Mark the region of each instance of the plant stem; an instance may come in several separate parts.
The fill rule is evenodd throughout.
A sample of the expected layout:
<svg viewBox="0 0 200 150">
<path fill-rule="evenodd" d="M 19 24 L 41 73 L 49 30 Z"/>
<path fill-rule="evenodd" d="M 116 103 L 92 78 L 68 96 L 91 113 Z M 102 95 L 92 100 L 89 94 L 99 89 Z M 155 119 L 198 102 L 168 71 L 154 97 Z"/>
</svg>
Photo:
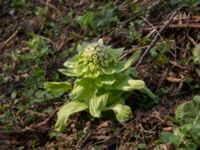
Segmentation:
<svg viewBox="0 0 200 150">
<path fill-rule="evenodd" d="M 159 97 L 154 94 L 148 87 L 145 87 L 145 88 L 141 90 L 141 92 L 146 94 L 153 100 L 154 100 L 155 103 L 158 103 L 159 99 Z"/>
</svg>

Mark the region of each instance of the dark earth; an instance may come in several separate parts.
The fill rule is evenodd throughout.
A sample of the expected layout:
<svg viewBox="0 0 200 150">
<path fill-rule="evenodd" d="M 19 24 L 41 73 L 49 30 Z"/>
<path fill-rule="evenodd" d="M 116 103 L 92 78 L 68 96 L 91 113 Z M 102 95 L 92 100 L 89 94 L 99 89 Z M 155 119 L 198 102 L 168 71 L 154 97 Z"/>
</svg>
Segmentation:
<svg viewBox="0 0 200 150">
<path fill-rule="evenodd" d="M 196 47 L 200 40 L 200 12 L 199 7 L 185 7 L 178 3 L 173 3 L 167 0 L 103 0 L 99 1 L 95 0 L 42 0 L 38 1 L 30 0 L 0 0 L 0 102 L 0 150 L 18 150 L 31 149 L 44 150 L 51 149 L 98 150 L 102 149 L 109 150 L 125 150 L 150 149 L 160 148 L 164 150 L 174 150 L 173 146 L 162 143 L 159 139 L 161 131 L 172 131 L 173 127 L 173 117 L 176 107 L 183 102 L 188 101 L 195 95 L 200 93 L 200 65 L 192 63 L 192 50 Z M 46 92 L 42 86 L 45 81 L 52 81 L 66 78 L 56 71 L 62 67 L 65 60 L 73 56 L 76 52 L 76 44 L 82 41 L 92 41 L 102 37 L 104 42 L 115 47 L 124 47 L 125 59 L 134 52 L 136 48 L 141 48 L 146 55 L 141 61 L 136 63 L 138 73 L 137 78 L 144 80 L 150 89 L 161 98 L 158 102 L 153 102 L 147 97 L 139 93 L 132 93 L 126 103 L 131 106 L 133 113 L 133 118 L 128 122 L 121 124 L 116 121 L 113 117 L 105 116 L 100 119 L 92 119 L 88 114 L 84 112 L 74 115 L 69 119 L 69 123 L 64 132 L 59 133 L 54 130 L 54 126 L 56 119 L 56 113 L 58 109 L 68 97 L 67 93 L 59 97 L 54 96 Z M 81 27 L 75 21 L 77 17 L 83 15 L 88 11 L 95 13 L 105 9 L 113 9 L 118 19 L 116 22 L 103 25 L 98 27 Z M 29 42 L 37 36 L 44 43 L 37 46 L 33 41 Z M 32 52 L 33 48 L 37 49 L 36 53 Z M 131 22 L 134 24 L 132 28 L 130 26 Z"/>
</svg>

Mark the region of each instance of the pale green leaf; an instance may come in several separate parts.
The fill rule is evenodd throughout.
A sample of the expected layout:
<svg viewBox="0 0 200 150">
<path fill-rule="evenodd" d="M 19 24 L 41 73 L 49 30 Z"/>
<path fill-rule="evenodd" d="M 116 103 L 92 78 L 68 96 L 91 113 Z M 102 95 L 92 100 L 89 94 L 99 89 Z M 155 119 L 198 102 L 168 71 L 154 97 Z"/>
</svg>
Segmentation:
<svg viewBox="0 0 200 150">
<path fill-rule="evenodd" d="M 167 132 L 163 132 L 162 134 L 161 132 L 161 139 L 162 141 L 177 145 L 180 145 L 181 143 L 181 138 L 180 138 L 177 136 L 171 133 Z"/>
<path fill-rule="evenodd" d="M 115 9 L 114 9 L 108 8 L 110 9 L 101 9 L 103 10 L 94 14 L 94 17 L 90 24 L 93 30 L 97 30 L 96 33 L 98 30 L 105 29 L 107 27 L 112 27 L 110 26 L 116 25 L 119 20 L 118 21 L 118 17 L 115 12 Z"/>
<path fill-rule="evenodd" d="M 71 58 L 64 62 L 64 66 L 68 68 L 76 68 L 76 64 L 78 60 L 78 57 L 76 56 L 72 58 Z"/>
<path fill-rule="evenodd" d="M 148 148 L 146 144 L 144 143 L 140 143 L 142 144 L 138 144 L 137 147 L 137 148 L 141 150 L 142 149 L 147 149 Z"/>
<path fill-rule="evenodd" d="M 184 116 L 185 112 L 184 114 L 184 107 L 185 103 L 180 105 L 176 108 L 176 119 L 177 121 L 181 120 Z"/>
<path fill-rule="evenodd" d="M 122 54 L 124 49 L 125 48 L 116 48 L 118 49 L 113 49 L 109 50 L 111 51 L 111 56 L 115 59 L 119 58 Z"/>
<path fill-rule="evenodd" d="M 129 59 L 124 61 L 122 64 L 121 70 L 119 71 L 121 72 L 127 69 L 128 68 L 138 60 L 140 56 L 141 52 L 141 51 L 139 48 Z"/>
<path fill-rule="evenodd" d="M 121 98 L 123 93 L 125 92 L 123 91 L 115 90 L 111 90 L 109 93 L 107 104 L 107 107 L 114 106 L 112 105 L 119 104 L 125 104 L 125 101 L 124 100 L 128 97 L 125 97 L 128 96 L 128 94 L 126 94 L 126 96 L 124 96 L 123 94 L 123 98 Z"/>
<path fill-rule="evenodd" d="M 97 78 L 100 74 L 100 72 L 99 71 L 95 71 L 93 72 L 89 72 L 85 74 L 83 74 L 85 78 L 89 78 L 93 79 Z"/>
<path fill-rule="evenodd" d="M 121 104 L 117 104 L 111 107 L 109 108 L 114 111 L 116 115 L 116 119 L 121 123 L 128 121 L 131 117 L 132 116 L 132 112 L 130 107 L 126 105 Z"/>
<path fill-rule="evenodd" d="M 88 43 L 86 42 L 81 42 L 81 43 L 77 45 L 77 48 L 78 52 L 82 52 L 84 49 L 84 48 L 88 46 Z"/>
<path fill-rule="evenodd" d="M 101 113 L 104 109 L 107 103 L 108 98 L 108 94 L 106 94 L 108 93 L 97 96 L 95 95 L 90 99 L 89 104 L 89 110 L 91 115 L 98 118 L 101 117 Z"/>
<path fill-rule="evenodd" d="M 79 24 L 81 28 L 85 30 L 89 27 L 93 20 L 94 14 L 93 12 L 86 12 L 86 14 L 85 12 L 83 16 L 77 16 L 79 17 L 75 18 L 75 21 Z"/>
<path fill-rule="evenodd" d="M 177 107 L 176 112 L 176 117 L 175 115 L 176 120 L 183 124 L 194 122 L 199 122 L 200 124 L 200 101 L 199 96 L 195 96 L 192 101 L 187 102 L 182 104 Z"/>
<path fill-rule="evenodd" d="M 140 80 L 135 80 L 128 76 L 123 77 L 125 78 L 122 77 L 118 78 L 118 79 L 114 84 L 109 87 L 111 89 L 117 90 L 128 91 L 136 90 L 140 90 L 144 88 L 145 88 L 145 84 L 144 81 Z"/>
<path fill-rule="evenodd" d="M 196 97 L 195 95 L 193 99 L 194 103 L 196 103 L 196 105 L 200 106 L 200 95 L 196 95 Z"/>
<path fill-rule="evenodd" d="M 196 45 L 196 46 L 193 50 L 193 57 L 194 63 L 199 64 L 200 64 L 200 44 Z"/>
<path fill-rule="evenodd" d="M 122 72 L 126 70 L 133 64 L 137 61 L 141 53 L 141 50 L 137 50 L 128 60 L 125 60 L 121 62 L 116 62 L 118 63 L 114 64 L 113 65 L 106 68 L 103 68 L 104 73 L 107 74 L 113 74 Z"/>
<path fill-rule="evenodd" d="M 139 90 L 143 93 L 147 94 L 147 96 L 148 96 L 156 102 L 154 103 L 157 103 L 159 99 L 147 86 L 146 88 L 145 82 L 142 80 L 135 80 L 130 77 L 126 75 L 120 74 L 122 75 L 118 75 L 117 81 L 115 83 L 108 87 L 108 89 L 115 90 L 128 91 Z"/>
<path fill-rule="evenodd" d="M 68 68 L 70 69 L 58 69 L 58 71 L 64 75 L 69 76 L 76 77 L 80 76 L 79 75 L 76 69 Z"/>
<path fill-rule="evenodd" d="M 62 93 L 66 92 L 71 88 L 71 84 L 67 82 L 45 82 L 44 84 L 44 88 L 49 91 L 58 93 Z"/>
<path fill-rule="evenodd" d="M 116 80 L 115 76 L 113 75 L 103 75 L 99 76 L 99 77 L 95 79 L 95 84 L 98 86 L 108 85 L 112 85 Z"/>
<path fill-rule="evenodd" d="M 173 132 L 174 135 L 180 138 L 181 142 L 185 137 L 187 135 L 180 130 L 182 129 L 178 127 L 174 127 Z"/>
<path fill-rule="evenodd" d="M 70 102 L 62 106 L 58 112 L 57 115 L 58 116 L 57 121 L 55 127 L 56 130 L 58 131 L 62 131 L 65 127 L 69 116 L 75 113 L 88 109 L 88 106 L 84 103 L 77 101 L 74 101 Z"/>
<path fill-rule="evenodd" d="M 103 43 L 103 39 L 101 37 L 98 41 L 98 43 L 101 45 L 105 45 Z"/>
<path fill-rule="evenodd" d="M 89 101 L 90 98 L 95 94 L 97 89 L 95 84 L 93 80 L 88 78 L 83 78 L 81 79 L 76 81 L 73 89 L 70 94 L 70 98 L 73 100 L 86 100 L 85 102 L 88 103 L 87 101 Z"/>
</svg>

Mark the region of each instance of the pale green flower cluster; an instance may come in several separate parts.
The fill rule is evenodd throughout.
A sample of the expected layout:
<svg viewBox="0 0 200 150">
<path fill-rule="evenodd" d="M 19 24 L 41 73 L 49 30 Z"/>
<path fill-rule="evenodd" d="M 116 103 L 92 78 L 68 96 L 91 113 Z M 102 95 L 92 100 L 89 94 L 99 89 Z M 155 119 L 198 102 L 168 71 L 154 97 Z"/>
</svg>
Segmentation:
<svg viewBox="0 0 200 150">
<path fill-rule="evenodd" d="M 76 68 L 80 68 L 80 71 L 84 74 L 95 74 L 97 75 L 102 74 L 103 67 L 104 68 L 109 67 L 110 64 L 114 63 L 115 60 L 114 59 L 111 55 L 111 51 L 110 47 L 104 45 L 100 42 L 95 42 L 88 45 L 84 48 L 80 54 L 80 58 L 78 62 L 78 67 Z"/>
<path fill-rule="evenodd" d="M 83 53 L 82 52 L 83 63 L 85 63 L 87 65 L 91 63 L 98 66 L 104 67 L 108 66 L 111 61 L 109 58 L 110 58 L 110 55 L 106 47 L 98 43 L 94 43 L 86 47 Z"/>
</svg>

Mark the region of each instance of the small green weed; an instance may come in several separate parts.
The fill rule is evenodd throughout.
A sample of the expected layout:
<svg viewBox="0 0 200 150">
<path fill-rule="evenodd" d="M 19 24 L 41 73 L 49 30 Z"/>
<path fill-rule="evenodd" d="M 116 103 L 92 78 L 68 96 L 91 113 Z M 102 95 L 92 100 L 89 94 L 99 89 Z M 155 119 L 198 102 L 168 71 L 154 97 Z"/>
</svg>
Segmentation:
<svg viewBox="0 0 200 150">
<path fill-rule="evenodd" d="M 159 56 L 161 54 L 167 54 L 165 53 L 169 52 L 170 49 L 175 48 L 175 42 L 172 40 L 166 40 L 164 41 L 163 41 L 159 43 L 158 43 L 152 48 L 150 52 L 151 56 L 155 58 Z"/>
<path fill-rule="evenodd" d="M 7 60 L 5 64 L 1 64 L 3 65 L 2 69 L 3 73 L 0 74 L 0 82 L 3 86 L 8 87 L 6 93 L 5 97 L 1 94 L 0 98 L 3 103 L 7 99 L 13 102 L 14 107 L 12 108 L 8 105 L 6 103 L 1 105 L 3 114 L 0 118 L 0 122 L 4 124 L 10 124 L 16 120 L 16 118 L 12 118 L 12 110 L 10 109 L 15 109 L 15 113 L 24 114 L 27 109 L 31 109 L 34 111 L 42 110 L 38 106 L 44 103 L 51 101 L 55 101 L 59 94 L 52 93 L 47 91 L 43 89 L 43 83 L 46 79 L 45 78 L 44 58 L 48 55 L 52 53 L 52 48 L 48 42 L 38 35 L 32 35 L 32 38 L 29 40 L 24 42 L 24 46 L 25 46 L 23 50 L 17 50 L 13 51 L 11 50 L 6 53 L 5 58 Z M 25 123 L 31 123 L 38 119 L 37 115 L 26 114 L 24 115 Z M 5 125 L 5 130 L 15 129 L 15 127 Z M 48 111 L 52 108 L 47 106 L 41 111 Z M 14 85 L 10 87 L 10 83 L 14 83 Z M 58 79 L 55 76 L 54 79 Z M 15 74 L 15 76 L 12 75 Z"/>
<path fill-rule="evenodd" d="M 26 0 L 12 0 L 11 2 L 11 6 L 14 8 L 21 8 L 27 5 L 25 4 L 27 3 Z"/>
<path fill-rule="evenodd" d="M 165 142 L 173 144 L 177 149 L 186 150 L 196 150 L 200 148 L 200 131 L 199 133 L 200 127 L 200 96 L 198 95 L 194 97 L 192 101 L 184 103 L 177 107 L 175 115 L 175 121 L 177 122 L 178 126 L 174 127 L 173 133 L 165 132 L 161 134 L 161 140 Z"/>
<path fill-rule="evenodd" d="M 116 25 L 119 21 L 118 16 L 116 14 L 116 9 L 114 8 L 104 8 L 99 12 L 95 12 L 89 11 L 84 14 L 85 15 L 79 16 L 75 19 L 75 21 L 81 28 L 83 30 L 87 32 L 90 31 L 91 33 L 91 30 L 94 34 L 98 34 L 104 30 L 109 29 L 111 27 Z"/>
<path fill-rule="evenodd" d="M 193 50 L 193 60 L 195 64 L 200 64 L 200 44 L 198 44 L 198 46 L 197 44 Z"/>
</svg>

